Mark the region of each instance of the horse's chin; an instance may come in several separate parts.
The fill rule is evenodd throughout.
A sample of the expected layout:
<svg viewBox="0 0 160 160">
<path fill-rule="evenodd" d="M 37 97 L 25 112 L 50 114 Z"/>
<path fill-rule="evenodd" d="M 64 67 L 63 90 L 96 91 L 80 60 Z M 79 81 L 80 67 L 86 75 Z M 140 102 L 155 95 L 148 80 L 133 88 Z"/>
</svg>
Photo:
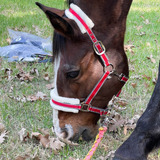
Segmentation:
<svg viewBox="0 0 160 160">
<path fill-rule="evenodd" d="M 98 131 L 98 125 L 97 125 L 93 127 L 82 127 L 78 128 L 78 132 L 74 133 L 71 138 L 71 135 L 70 137 L 69 131 L 65 128 L 66 129 L 61 129 L 62 132 L 58 135 L 57 135 L 61 140 L 63 139 L 65 141 L 74 142 L 78 142 L 80 139 L 81 137 L 82 139 L 83 140 L 88 142 L 95 138 Z"/>
<path fill-rule="evenodd" d="M 81 136 L 82 140 L 83 140 L 88 142 L 95 138 L 98 131 L 98 125 L 97 125 L 93 128 L 87 127 L 83 127 L 79 128 L 79 132 L 75 134 L 74 135 L 72 138 L 70 138 L 71 141 L 78 142 Z"/>
</svg>

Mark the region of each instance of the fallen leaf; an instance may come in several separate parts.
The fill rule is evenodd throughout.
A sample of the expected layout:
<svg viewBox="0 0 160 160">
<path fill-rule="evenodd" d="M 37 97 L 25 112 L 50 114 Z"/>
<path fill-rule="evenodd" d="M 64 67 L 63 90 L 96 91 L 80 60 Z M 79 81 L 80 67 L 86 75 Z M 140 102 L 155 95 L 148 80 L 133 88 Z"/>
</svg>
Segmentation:
<svg viewBox="0 0 160 160">
<path fill-rule="evenodd" d="M 27 100 L 33 102 L 39 100 L 47 100 L 47 95 L 42 92 L 37 92 L 37 94 L 36 95 L 32 95 L 27 97 Z"/>
<path fill-rule="evenodd" d="M 52 84 L 47 84 L 46 87 L 49 91 L 50 90 L 54 88 L 54 83 L 50 83 Z"/>
<path fill-rule="evenodd" d="M 48 74 L 46 73 L 43 77 L 46 81 L 50 81 L 48 80 L 50 79 Z"/>
<path fill-rule="evenodd" d="M 110 151 L 108 154 L 103 160 L 105 159 L 106 160 L 112 159 L 114 157 L 115 151 Z"/>
<path fill-rule="evenodd" d="M 11 86 L 9 90 L 9 93 L 12 93 L 13 91 L 13 86 Z"/>
<path fill-rule="evenodd" d="M 142 36 L 146 35 L 146 32 L 139 32 L 141 33 L 138 33 L 135 35 Z"/>
<path fill-rule="evenodd" d="M 35 75 L 39 76 L 39 73 L 37 68 L 33 68 L 30 72 L 32 74 L 37 74 Z"/>
<path fill-rule="evenodd" d="M 142 77 L 147 79 L 149 82 L 151 79 L 151 77 L 144 74 L 143 76 L 142 74 Z"/>
<path fill-rule="evenodd" d="M 157 77 L 155 78 L 153 78 L 152 81 L 154 85 L 157 83 Z"/>
<path fill-rule="evenodd" d="M 49 135 L 49 129 L 38 129 L 41 133 L 45 135 Z"/>
<path fill-rule="evenodd" d="M 124 45 L 124 50 L 127 51 L 132 52 L 130 53 L 134 54 L 133 50 L 131 49 L 135 47 L 134 45 Z"/>
<path fill-rule="evenodd" d="M 54 139 L 56 138 L 49 138 L 50 142 L 50 148 L 56 151 L 57 150 L 61 150 L 65 145 L 65 143 L 61 142 L 58 138 Z"/>
<path fill-rule="evenodd" d="M 150 47 L 152 45 L 148 42 L 145 44 Z"/>
<path fill-rule="evenodd" d="M 8 44 L 12 43 L 11 42 L 11 39 L 9 38 L 6 39 Z"/>
<path fill-rule="evenodd" d="M 24 73 L 23 71 L 19 73 L 15 76 L 19 79 L 21 80 L 19 81 L 28 81 L 26 82 L 31 81 L 32 81 L 34 77 L 29 74 L 31 73 Z"/>
<path fill-rule="evenodd" d="M 9 137 L 7 136 L 7 132 L 5 131 L 3 131 L 0 136 L 0 144 L 2 144 L 5 140 L 5 138 Z"/>
<path fill-rule="evenodd" d="M 151 62 L 155 64 L 156 62 L 155 58 L 154 60 L 152 53 L 149 58 L 147 55 L 147 59 L 151 60 Z"/>
<path fill-rule="evenodd" d="M 146 25 L 151 24 L 149 20 L 147 18 L 144 22 Z"/>
<path fill-rule="evenodd" d="M 123 133 L 124 131 L 124 135 L 127 135 L 127 126 L 125 124 L 124 129 Z"/>
<path fill-rule="evenodd" d="M 128 103 L 124 101 L 118 101 L 118 104 L 121 106 L 126 106 Z"/>
<path fill-rule="evenodd" d="M 31 157 L 28 155 L 23 155 L 25 156 L 20 156 L 16 157 L 16 159 L 14 160 L 25 160 Z"/>
<path fill-rule="evenodd" d="M 6 78 L 9 80 L 12 80 L 12 76 L 11 76 L 13 72 L 13 70 L 9 68 L 6 68 L 5 70 L 5 74 L 7 74 Z"/>
<path fill-rule="evenodd" d="M 137 83 L 131 83 L 132 87 L 135 88 L 137 87 Z"/>
<path fill-rule="evenodd" d="M 44 135 L 43 135 L 37 132 L 33 132 L 32 134 L 32 138 L 36 138 L 41 143 L 44 148 L 48 148 L 53 149 L 53 151 L 61 150 L 65 145 L 66 144 L 62 142 L 57 138 L 53 138 L 48 135 L 50 134 Z"/>
<path fill-rule="evenodd" d="M 32 132 L 31 137 L 32 139 L 33 137 L 39 139 L 39 135 L 42 135 L 38 132 Z"/>
<path fill-rule="evenodd" d="M 47 99 L 45 98 L 48 96 L 45 96 L 47 95 L 42 92 L 38 92 L 36 95 L 37 98 L 41 100 Z"/>
<path fill-rule="evenodd" d="M 0 123 L 0 132 L 4 132 L 5 128 L 4 124 Z"/>
<path fill-rule="evenodd" d="M 143 28 L 142 24 L 141 26 L 138 26 L 136 27 L 138 31 L 142 29 Z"/>
<path fill-rule="evenodd" d="M 144 84 L 145 88 L 149 88 L 150 85 L 149 84 L 145 82 Z"/>
<path fill-rule="evenodd" d="M 29 132 L 26 133 L 26 129 L 24 128 L 22 128 L 18 133 L 18 134 L 20 138 L 21 143 L 22 142 L 26 142 L 28 138 L 29 139 L 30 139 L 29 134 Z"/>
<path fill-rule="evenodd" d="M 49 148 L 50 146 L 50 144 L 49 135 L 46 135 L 44 136 L 40 134 L 38 137 L 39 137 L 40 141 L 40 142 L 44 148 Z"/>
<path fill-rule="evenodd" d="M 26 97 L 18 97 L 20 96 L 15 97 L 8 95 L 8 97 L 18 102 L 26 102 Z"/>
<path fill-rule="evenodd" d="M 119 128 L 123 127 L 125 123 L 125 119 L 122 118 L 120 119 L 114 123 L 112 124 L 110 124 L 108 125 L 110 133 L 111 132 L 116 132 L 118 128 Z"/>
</svg>

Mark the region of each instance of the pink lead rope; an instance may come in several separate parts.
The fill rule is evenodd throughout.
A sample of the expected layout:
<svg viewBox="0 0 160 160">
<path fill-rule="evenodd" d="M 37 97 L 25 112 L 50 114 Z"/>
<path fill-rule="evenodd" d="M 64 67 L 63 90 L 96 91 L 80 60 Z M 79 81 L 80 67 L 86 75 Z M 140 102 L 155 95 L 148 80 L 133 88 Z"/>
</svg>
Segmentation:
<svg viewBox="0 0 160 160">
<path fill-rule="evenodd" d="M 91 149 L 83 160 L 90 160 L 95 152 L 98 146 L 102 139 L 104 134 L 107 130 L 107 127 L 100 127 L 99 129 L 99 133 L 96 137 L 96 139 Z"/>
</svg>

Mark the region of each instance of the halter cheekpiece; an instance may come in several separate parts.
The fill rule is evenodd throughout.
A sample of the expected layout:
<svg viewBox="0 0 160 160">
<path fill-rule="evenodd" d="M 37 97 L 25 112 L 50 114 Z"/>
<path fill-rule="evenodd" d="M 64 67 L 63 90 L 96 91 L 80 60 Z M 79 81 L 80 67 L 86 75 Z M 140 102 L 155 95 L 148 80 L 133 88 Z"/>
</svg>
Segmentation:
<svg viewBox="0 0 160 160">
<path fill-rule="evenodd" d="M 91 103 L 94 98 L 97 94 L 103 85 L 106 80 L 109 79 L 110 75 L 114 73 L 115 72 L 114 67 L 109 61 L 108 56 L 107 58 L 105 47 L 102 42 L 98 40 L 92 31 L 93 26 L 94 28 L 94 24 L 92 21 L 79 7 L 74 4 L 70 4 L 70 9 L 68 9 L 65 11 L 65 15 L 69 18 L 74 20 L 76 22 L 80 29 L 83 34 L 86 33 L 87 33 L 91 40 L 93 44 L 93 48 L 95 52 L 101 59 L 103 63 L 104 71 L 104 72 L 100 80 L 99 81 L 85 100 L 84 102 L 80 103 L 80 100 L 76 98 L 69 98 L 58 96 L 55 94 L 55 90 L 53 89 L 51 92 L 51 99 L 50 103 L 53 108 L 58 110 L 77 113 L 80 111 L 87 112 L 92 112 L 100 114 L 102 116 L 107 114 L 107 109 L 102 109 L 95 107 L 92 106 Z M 128 79 L 124 74 L 120 74 L 120 75 L 116 73 L 117 77 L 118 75 L 119 80 L 125 83 Z M 118 97 L 120 93 L 120 91 L 116 96 Z M 108 68 L 110 68 L 110 71 L 108 71 Z"/>
</svg>

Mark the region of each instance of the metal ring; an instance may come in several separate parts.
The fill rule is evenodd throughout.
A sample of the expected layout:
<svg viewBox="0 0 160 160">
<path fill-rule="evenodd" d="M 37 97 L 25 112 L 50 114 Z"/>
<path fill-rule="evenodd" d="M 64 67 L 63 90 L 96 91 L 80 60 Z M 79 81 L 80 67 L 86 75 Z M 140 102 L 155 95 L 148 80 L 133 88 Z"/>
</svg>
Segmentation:
<svg viewBox="0 0 160 160">
<path fill-rule="evenodd" d="M 111 66 L 111 70 L 110 71 L 109 70 L 110 74 L 114 72 L 114 67 L 112 63 L 108 64 L 110 65 L 104 67 L 104 72 L 105 72 L 109 71 L 106 69 L 110 66 Z"/>
</svg>

